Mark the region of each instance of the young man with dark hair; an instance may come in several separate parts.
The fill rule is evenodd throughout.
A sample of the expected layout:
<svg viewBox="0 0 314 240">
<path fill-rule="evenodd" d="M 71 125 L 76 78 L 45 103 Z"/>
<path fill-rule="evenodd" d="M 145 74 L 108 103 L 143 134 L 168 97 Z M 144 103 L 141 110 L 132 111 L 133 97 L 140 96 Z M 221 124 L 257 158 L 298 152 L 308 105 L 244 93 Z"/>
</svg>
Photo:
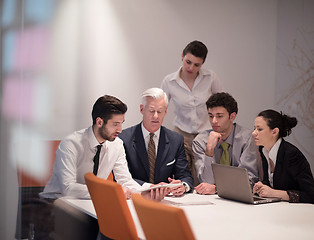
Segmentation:
<svg viewBox="0 0 314 240">
<path fill-rule="evenodd" d="M 238 110 L 237 102 L 235 100 L 230 94 L 222 92 L 211 95 L 206 104 L 208 110 L 209 122 L 211 123 L 212 129 L 204 131 L 197 135 L 193 142 L 192 147 L 195 159 L 195 166 L 198 179 L 199 178 L 200 184 L 194 188 L 198 194 L 216 194 L 211 164 L 214 163 L 223 164 L 245 168 L 248 170 L 250 181 L 252 185 L 258 180 L 257 155 L 257 149 L 250 130 L 244 128 L 238 124 L 234 123 Z"/>
<path fill-rule="evenodd" d="M 122 101 L 112 96 L 104 95 L 97 100 L 93 106 L 92 115 L 93 125 L 88 128 L 77 131 L 66 137 L 60 144 L 56 153 L 56 157 L 52 176 L 40 196 L 44 198 L 50 198 L 54 199 L 63 196 L 69 196 L 77 198 L 90 198 L 89 192 L 85 183 L 84 175 L 88 172 L 92 172 L 100 178 L 107 179 L 111 172 L 113 171 L 116 181 L 122 185 L 126 198 L 130 198 L 132 191 L 140 190 L 141 186 L 133 180 L 128 169 L 125 153 L 122 140 L 117 137 L 121 133 L 127 107 Z M 162 190 L 155 190 L 149 197 L 158 200 L 162 199 L 164 195 Z M 98 156 L 96 161 L 96 154 Z"/>
<path fill-rule="evenodd" d="M 192 148 L 192 141 L 198 133 L 210 128 L 210 125 L 207 118 L 207 113 L 205 103 L 212 94 L 222 91 L 222 86 L 218 77 L 214 71 L 202 68 L 203 65 L 207 56 L 208 49 L 201 41 L 191 41 L 184 49 L 181 56 L 182 58 L 182 66 L 177 71 L 166 76 L 162 82 L 161 87 L 167 95 L 169 100 L 173 102 L 174 106 L 174 130 L 184 136 L 184 142 L 186 154 L 190 169 L 194 178 L 194 185 L 195 187 L 198 183 L 195 172 Z"/>
</svg>

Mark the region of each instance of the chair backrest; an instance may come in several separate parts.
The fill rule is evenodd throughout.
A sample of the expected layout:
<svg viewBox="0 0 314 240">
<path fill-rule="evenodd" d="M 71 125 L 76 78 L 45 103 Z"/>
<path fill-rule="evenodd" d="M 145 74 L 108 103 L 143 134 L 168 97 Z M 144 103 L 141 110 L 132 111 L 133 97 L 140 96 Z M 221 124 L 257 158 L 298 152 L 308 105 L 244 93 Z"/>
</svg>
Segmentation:
<svg viewBox="0 0 314 240">
<path fill-rule="evenodd" d="M 165 240 L 169 239 L 191 240 L 195 238 L 189 223 L 183 210 L 177 207 L 170 206 L 162 203 L 146 199 L 139 194 L 133 194 L 132 197 L 133 203 L 144 232 L 145 236 L 147 240 Z"/>
<path fill-rule="evenodd" d="M 85 174 L 85 179 L 96 213 L 100 231 L 105 236 L 110 238 L 119 240 L 120 239 L 126 240 L 131 239 L 138 239 L 137 231 L 122 188 L 120 184 L 112 181 L 102 179 L 96 176 L 92 173 Z"/>
<path fill-rule="evenodd" d="M 60 143 L 60 140 L 50 140 L 52 141 L 47 141 L 49 152 L 48 150 L 46 158 L 47 157 L 49 161 L 49 165 L 47 166 L 49 169 L 46 176 L 40 180 L 35 178 L 31 175 L 26 173 L 26 172 L 19 168 L 17 169 L 18 181 L 20 187 L 44 187 L 48 181 L 52 173 L 54 163 L 57 149 Z"/>
</svg>

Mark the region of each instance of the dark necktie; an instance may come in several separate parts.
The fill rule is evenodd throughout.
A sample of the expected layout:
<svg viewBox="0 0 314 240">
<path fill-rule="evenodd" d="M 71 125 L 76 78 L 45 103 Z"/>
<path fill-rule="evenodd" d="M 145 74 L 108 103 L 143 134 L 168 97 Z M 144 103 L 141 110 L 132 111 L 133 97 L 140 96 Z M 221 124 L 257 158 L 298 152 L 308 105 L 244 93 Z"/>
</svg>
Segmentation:
<svg viewBox="0 0 314 240">
<path fill-rule="evenodd" d="M 223 150 L 222 155 L 220 160 L 220 164 L 229 165 L 230 165 L 229 154 L 228 150 L 229 146 L 230 145 L 226 142 L 222 142 L 221 145 L 221 146 Z"/>
<path fill-rule="evenodd" d="M 153 139 L 154 135 L 154 133 L 150 133 L 150 139 L 148 145 L 148 159 L 149 163 L 150 177 L 149 179 L 150 183 L 154 183 L 154 173 L 155 165 L 156 155 L 156 151 L 155 144 Z"/>
<path fill-rule="evenodd" d="M 93 160 L 94 162 L 94 166 L 93 171 L 94 175 L 97 175 L 99 163 L 99 157 L 102 145 L 98 145 L 97 147 L 97 151 L 95 155 Z"/>
</svg>

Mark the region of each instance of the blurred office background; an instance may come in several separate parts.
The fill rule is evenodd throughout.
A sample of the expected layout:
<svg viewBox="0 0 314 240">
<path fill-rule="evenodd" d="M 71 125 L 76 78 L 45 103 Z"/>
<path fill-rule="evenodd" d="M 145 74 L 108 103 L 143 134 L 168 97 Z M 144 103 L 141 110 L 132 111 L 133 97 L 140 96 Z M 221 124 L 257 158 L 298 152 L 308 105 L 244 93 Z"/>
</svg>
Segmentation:
<svg viewBox="0 0 314 240">
<path fill-rule="evenodd" d="M 141 92 L 151 87 L 159 87 L 164 76 L 177 70 L 181 65 L 181 53 L 186 44 L 194 40 L 199 40 L 207 45 L 209 52 L 204 67 L 212 69 L 217 73 L 223 83 L 224 89 L 233 95 L 239 104 L 239 112 L 236 121 L 252 130 L 255 117 L 261 110 L 272 108 L 297 117 L 299 123 L 288 140 L 297 145 L 306 156 L 314 171 L 314 152 L 313 148 L 314 118 L 314 66 L 313 62 L 314 44 L 314 1 L 308 0 L 198 0 L 194 1 L 180 0 L 58 0 L 1 0 L 1 54 L 0 67 L 1 153 L 0 169 L 1 191 L 1 239 L 13 239 L 16 231 L 19 190 L 18 172 L 23 171 L 36 180 L 46 179 L 49 174 L 49 165 L 47 140 L 61 139 L 73 131 L 91 126 L 91 108 L 96 99 L 101 95 L 108 94 L 118 97 L 128 105 L 128 111 L 126 115 L 125 128 L 138 123 L 141 119 L 139 108 Z M 170 105 L 164 124 L 172 129 L 173 105 Z"/>
</svg>

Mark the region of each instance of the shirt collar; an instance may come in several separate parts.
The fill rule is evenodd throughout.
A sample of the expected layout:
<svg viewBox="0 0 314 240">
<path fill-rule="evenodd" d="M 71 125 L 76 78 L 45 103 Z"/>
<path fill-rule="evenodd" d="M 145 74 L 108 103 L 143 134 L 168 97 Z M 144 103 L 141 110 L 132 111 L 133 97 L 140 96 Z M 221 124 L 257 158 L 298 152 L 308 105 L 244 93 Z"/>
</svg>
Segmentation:
<svg viewBox="0 0 314 240">
<path fill-rule="evenodd" d="M 233 123 L 232 130 L 230 134 L 226 140 L 223 142 L 226 142 L 230 145 L 228 146 L 232 146 L 233 145 L 234 135 L 236 123 Z M 220 142 L 218 147 L 222 144 Z"/>
<path fill-rule="evenodd" d="M 278 153 L 279 147 L 282 141 L 282 140 L 283 139 L 279 138 L 269 152 L 269 158 L 273 160 L 271 161 L 275 162 L 273 163 L 276 164 L 277 155 Z"/>
<path fill-rule="evenodd" d="M 95 136 L 95 135 L 93 131 L 93 127 L 91 125 L 88 130 L 88 139 L 90 146 L 91 149 L 95 149 L 100 144 Z M 103 144 L 100 145 L 104 145 L 105 145 L 106 140 Z"/>
<path fill-rule="evenodd" d="M 279 148 L 279 147 L 282 141 L 282 138 L 279 138 L 273 146 L 269 152 L 267 151 L 265 147 L 262 149 L 263 153 L 268 159 L 270 158 L 274 163 L 275 166 L 276 162 L 277 156 Z"/>
<path fill-rule="evenodd" d="M 146 130 L 147 129 L 143 126 L 143 122 L 142 121 L 141 125 L 143 136 L 145 140 L 148 136 L 149 137 L 150 132 Z M 158 140 L 159 138 L 160 132 L 160 128 L 155 132 L 154 131 L 155 138 L 156 136 Z"/>
<path fill-rule="evenodd" d="M 182 68 L 182 65 L 175 74 L 174 74 L 172 79 L 169 80 L 174 81 L 179 81 L 180 79 L 182 80 L 180 77 L 180 72 Z M 198 78 L 200 78 L 207 75 L 211 75 L 209 71 L 208 73 L 206 72 L 201 68 L 200 67 L 199 73 L 197 77 Z"/>
</svg>

